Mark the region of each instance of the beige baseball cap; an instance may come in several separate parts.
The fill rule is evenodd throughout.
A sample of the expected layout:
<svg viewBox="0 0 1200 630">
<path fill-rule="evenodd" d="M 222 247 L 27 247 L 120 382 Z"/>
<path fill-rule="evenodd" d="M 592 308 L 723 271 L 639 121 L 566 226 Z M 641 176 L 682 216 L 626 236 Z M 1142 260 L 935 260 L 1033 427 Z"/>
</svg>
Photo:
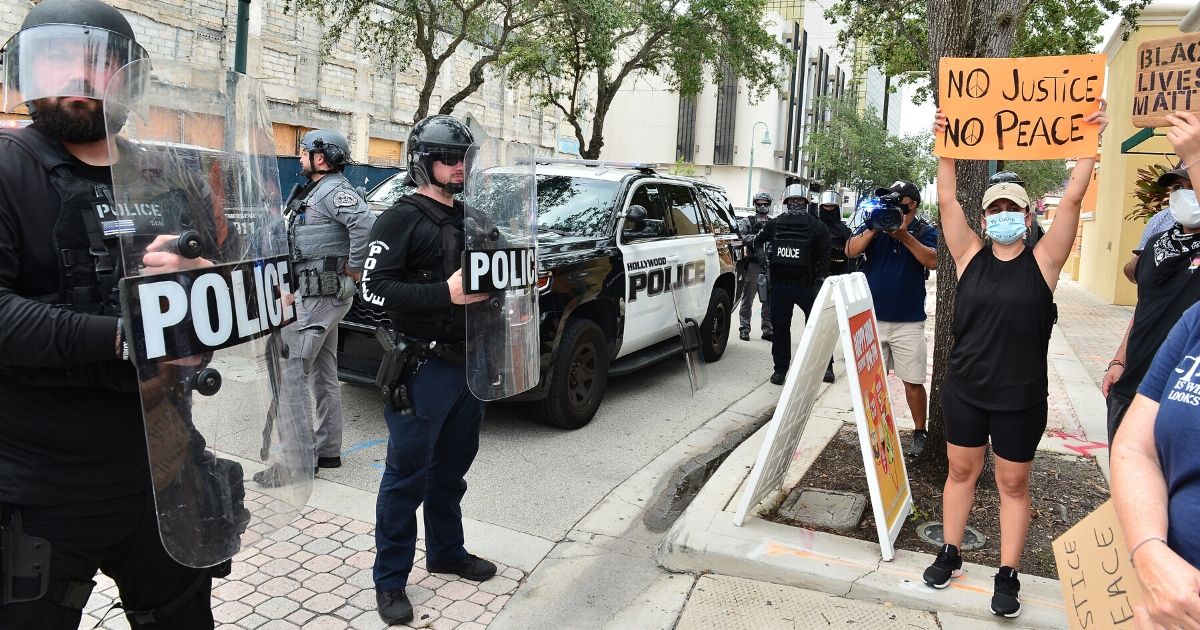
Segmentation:
<svg viewBox="0 0 1200 630">
<path fill-rule="evenodd" d="M 989 187 L 985 192 L 982 199 L 982 208 L 986 210 L 994 202 L 999 199 L 1007 199 L 1015 203 L 1022 208 L 1026 209 L 1030 207 L 1030 201 L 1027 193 L 1023 187 L 1014 183 L 1008 182 L 995 184 Z"/>
</svg>

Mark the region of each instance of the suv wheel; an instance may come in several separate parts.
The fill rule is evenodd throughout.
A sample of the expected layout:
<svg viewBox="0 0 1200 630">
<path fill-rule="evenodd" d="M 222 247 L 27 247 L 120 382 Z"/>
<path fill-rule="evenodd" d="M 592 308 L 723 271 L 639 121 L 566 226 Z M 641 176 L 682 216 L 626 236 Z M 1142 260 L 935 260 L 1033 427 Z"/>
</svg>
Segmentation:
<svg viewBox="0 0 1200 630">
<path fill-rule="evenodd" d="M 731 327 L 732 303 L 728 294 L 723 288 L 715 287 L 711 296 L 708 311 L 700 329 L 701 343 L 701 351 L 706 362 L 715 362 L 721 358 L 726 348 Z"/>
<path fill-rule="evenodd" d="M 590 422 L 596 413 L 606 389 L 609 361 L 608 344 L 601 328 L 593 321 L 581 319 L 570 319 L 565 326 L 552 368 L 548 374 L 549 382 L 547 399 L 534 403 L 535 413 L 539 420 L 548 425 L 570 430 L 581 428 Z"/>
</svg>

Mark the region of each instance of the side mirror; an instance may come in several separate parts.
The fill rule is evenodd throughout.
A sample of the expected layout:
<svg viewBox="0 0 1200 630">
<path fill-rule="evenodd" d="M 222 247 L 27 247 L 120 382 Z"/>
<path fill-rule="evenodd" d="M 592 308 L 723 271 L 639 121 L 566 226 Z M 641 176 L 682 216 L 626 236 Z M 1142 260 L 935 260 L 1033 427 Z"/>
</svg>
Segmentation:
<svg viewBox="0 0 1200 630">
<path fill-rule="evenodd" d="M 625 217 L 628 221 L 638 224 L 644 221 L 647 216 L 647 212 L 646 208 L 640 205 L 632 205 L 627 209 Z"/>
</svg>

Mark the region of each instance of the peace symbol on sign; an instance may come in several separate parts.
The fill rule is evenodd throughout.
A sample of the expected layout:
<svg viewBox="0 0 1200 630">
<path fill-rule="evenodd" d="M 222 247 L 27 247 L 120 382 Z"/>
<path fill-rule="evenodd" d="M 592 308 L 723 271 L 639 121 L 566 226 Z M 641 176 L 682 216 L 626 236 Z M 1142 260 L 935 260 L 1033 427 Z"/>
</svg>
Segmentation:
<svg viewBox="0 0 1200 630">
<path fill-rule="evenodd" d="M 982 140 L 983 134 L 983 124 L 981 120 L 977 118 L 971 118 L 965 122 L 962 128 L 961 136 L 964 144 L 968 146 L 976 146 Z"/>
<path fill-rule="evenodd" d="M 968 95 L 973 98 L 979 98 L 986 95 L 990 87 L 990 76 L 982 69 L 976 69 L 969 73 L 966 80 L 966 91 Z"/>
</svg>

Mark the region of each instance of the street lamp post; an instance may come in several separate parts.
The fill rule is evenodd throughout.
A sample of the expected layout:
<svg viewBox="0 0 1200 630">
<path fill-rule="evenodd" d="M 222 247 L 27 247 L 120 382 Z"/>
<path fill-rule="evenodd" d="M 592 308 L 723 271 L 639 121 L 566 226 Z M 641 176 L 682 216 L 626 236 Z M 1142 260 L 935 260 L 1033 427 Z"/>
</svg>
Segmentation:
<svg viewBox="0 0 1200 630">
<path fill-rule="evenodd" d="M 753 179 L 753 174 L 755 142 L 753 141 L 753 137 L 758 125 L 763 125 L 764 129 L 764 135 L 760 143 L 770 145 L 771 141 L 769 135 L 769 128 L 765 122 L 758 121 L 752 127 L 752 141 L 750 147 L 747 193 L 747 200 L 746 207 L 752 207 L 751 197 L 753 189 L 752 183 Z"/>
</svg>

